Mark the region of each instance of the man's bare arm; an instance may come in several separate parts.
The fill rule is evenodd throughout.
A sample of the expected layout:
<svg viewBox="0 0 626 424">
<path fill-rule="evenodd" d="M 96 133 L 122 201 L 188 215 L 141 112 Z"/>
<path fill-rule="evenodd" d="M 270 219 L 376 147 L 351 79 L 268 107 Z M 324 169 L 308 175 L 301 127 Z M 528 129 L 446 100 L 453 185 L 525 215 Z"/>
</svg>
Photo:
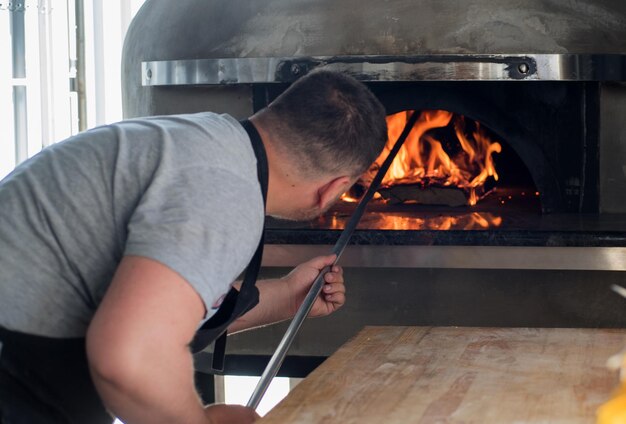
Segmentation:
<svg viewBox="0 0 626 424">
<path fill-rule="evenodd" d="M 262 280 L 257 282 L 260 297 L 258 305 L 229 326 L 228 333 L 234 333 L 240 331 L 278 322 L 292 318 L 302 303 L 311 286 L 321 269 L 334 262 L 334 254 L 329 256 L 317 257 L 298 266 L 289 274 L 283 278 L 270 280 Z M 325 275 L 325 284 L 320 295 L 312 307 L 309 317 L 325 316 L 340 308 L 345 302 L 345 287 L 343 277 L 343 270 L 336 265 L 331 271 Z"/>
<path fill-rule="evenodd" d="M 204 314 L 204 305 L 198 294 L 182 277 L 164 265 L 146 258 L 129 256 L 122 260 L 111 284 L 89 327 L 87 335 L 87 353 L 93 380 L 106 406 L 127 424 L 157 423 L 204 423 L 219 422 L 210 418 L 224 417 L 235 422 L 252 422 L 256 416 L 252 410 L 242 407 L 221 407 L 204 409 L 194 387 L 192 357 L 187 346 Z"/>
</svg>

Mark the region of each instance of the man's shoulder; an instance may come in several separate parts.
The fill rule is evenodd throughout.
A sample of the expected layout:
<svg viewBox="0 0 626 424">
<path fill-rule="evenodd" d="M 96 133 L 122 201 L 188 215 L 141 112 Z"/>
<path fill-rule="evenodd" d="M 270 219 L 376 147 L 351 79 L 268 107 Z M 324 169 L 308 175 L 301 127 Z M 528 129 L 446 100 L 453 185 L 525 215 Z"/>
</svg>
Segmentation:
<svg viewBox="0 0 626 424">
<path fill-rule="evenodd" d="M 143 123 L 149 123 L 166 126 L 170 125 L 177 126 L 191 126 L 200 125 L 204 127 L 225 128 L 241 128 L 239 121 L 229 114 L 223 113 L 219 113 L 207 111 L 188 113 L 181 114 L 161 115 L 147 116 L 135 118 L 130 118 L 119 122 L 120 125 L 129 124 L 134 122 Z"/>
</svg>

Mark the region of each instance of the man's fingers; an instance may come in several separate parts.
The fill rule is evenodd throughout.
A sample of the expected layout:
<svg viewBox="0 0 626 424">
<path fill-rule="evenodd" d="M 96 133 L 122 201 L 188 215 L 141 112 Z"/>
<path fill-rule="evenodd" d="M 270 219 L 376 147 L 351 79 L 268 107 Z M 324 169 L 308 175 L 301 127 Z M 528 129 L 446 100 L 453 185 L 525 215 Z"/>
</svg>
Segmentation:
<svg viewBox="0 0 626 424">
<path fill-rule="evenodd" d="M 337 306 L 342 306 L 345 302 L 345 294 L 341 292 L 338 292 L 330 294 L 325 294 L 323 299 L 327 302 L 333 303 Z"/>
<path fill-rule="evenodd" d="M 326 283 L 343 283 L 344 281 L 343 276 L 343 272 L 336 272 L 330 271 L 332 272 L 329 272 L 324 275 L 324 279 Z"/>
<path fill-rule="evenodd" d="M 344 284 L 334 284 L 326 283 L 323 288 L 323 292 L 326 294 L 341 293 L 345 293 L 346 289 Z"/>
<path fill-rule="evenodd" d="M 343 276 L 343 268 L 337 265 L 334 265 L 331 269 L 329 273 L 330 274 L 336 274 L 340 276 Z"/>
<path fill-rule="evenodd" d="M 320 256 L 312 259 L 307 262 L 308 264 L 309 265 L 321 271 L 324 267 L 332 265 L 336 257 L 335 253 L 330 255 L 324 256 Z"/>
</svg>

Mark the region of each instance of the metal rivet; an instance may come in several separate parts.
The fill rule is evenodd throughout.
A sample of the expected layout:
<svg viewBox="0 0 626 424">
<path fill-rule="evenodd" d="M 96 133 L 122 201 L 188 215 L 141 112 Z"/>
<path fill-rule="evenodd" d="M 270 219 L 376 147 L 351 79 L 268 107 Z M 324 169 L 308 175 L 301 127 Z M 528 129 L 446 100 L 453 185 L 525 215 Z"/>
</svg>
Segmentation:
<svg viewBox="0 0 626 424">
<path fill-rule="evenodd" d="M 291 67 L 291 73 L 294 75 L 299 75 L 301 71 L 301 69 L 299 65 L 297 64 L 293 64 Z"/>
<path fill-rule="evenodd" d="M 528 73 L 529 69 L 529 67 L 527 63 L 522 63 L 518 65 L 518 69 L 520 73 L 524 74 Z"/>
</svg>

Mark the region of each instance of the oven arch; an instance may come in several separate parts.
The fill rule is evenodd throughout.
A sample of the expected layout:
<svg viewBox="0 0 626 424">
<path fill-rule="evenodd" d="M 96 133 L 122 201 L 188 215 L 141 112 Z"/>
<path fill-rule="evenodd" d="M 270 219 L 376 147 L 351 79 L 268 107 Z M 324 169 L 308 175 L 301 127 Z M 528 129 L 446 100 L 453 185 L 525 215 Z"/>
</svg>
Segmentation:
<svg viewBox="0 0 626 424">
<path fill-rule="evenodd" d="M 416 110 L 439 109 L 460 114 L 479 122 L 487 127 L 499 137 L 499 141 L 506 143 L 520 158 L 529 172 L 536 188 L 539 192 L 542 212 L 547 213 L 563 210 L 563 201 L 557 177 L 550 162 L 542 150 L 541 144 L 534 140 L 541 140 L 541 134 L 537 134 L 522 126 L 512 118 L 510 113 L 501 110 L 487 99 L 474 95 L 468 95 L 463 90 L 437 85 L 401 85 L 394 87 L 371 87 L 386 109 L 388 115 L 406 110 Z"/>
</svg>

